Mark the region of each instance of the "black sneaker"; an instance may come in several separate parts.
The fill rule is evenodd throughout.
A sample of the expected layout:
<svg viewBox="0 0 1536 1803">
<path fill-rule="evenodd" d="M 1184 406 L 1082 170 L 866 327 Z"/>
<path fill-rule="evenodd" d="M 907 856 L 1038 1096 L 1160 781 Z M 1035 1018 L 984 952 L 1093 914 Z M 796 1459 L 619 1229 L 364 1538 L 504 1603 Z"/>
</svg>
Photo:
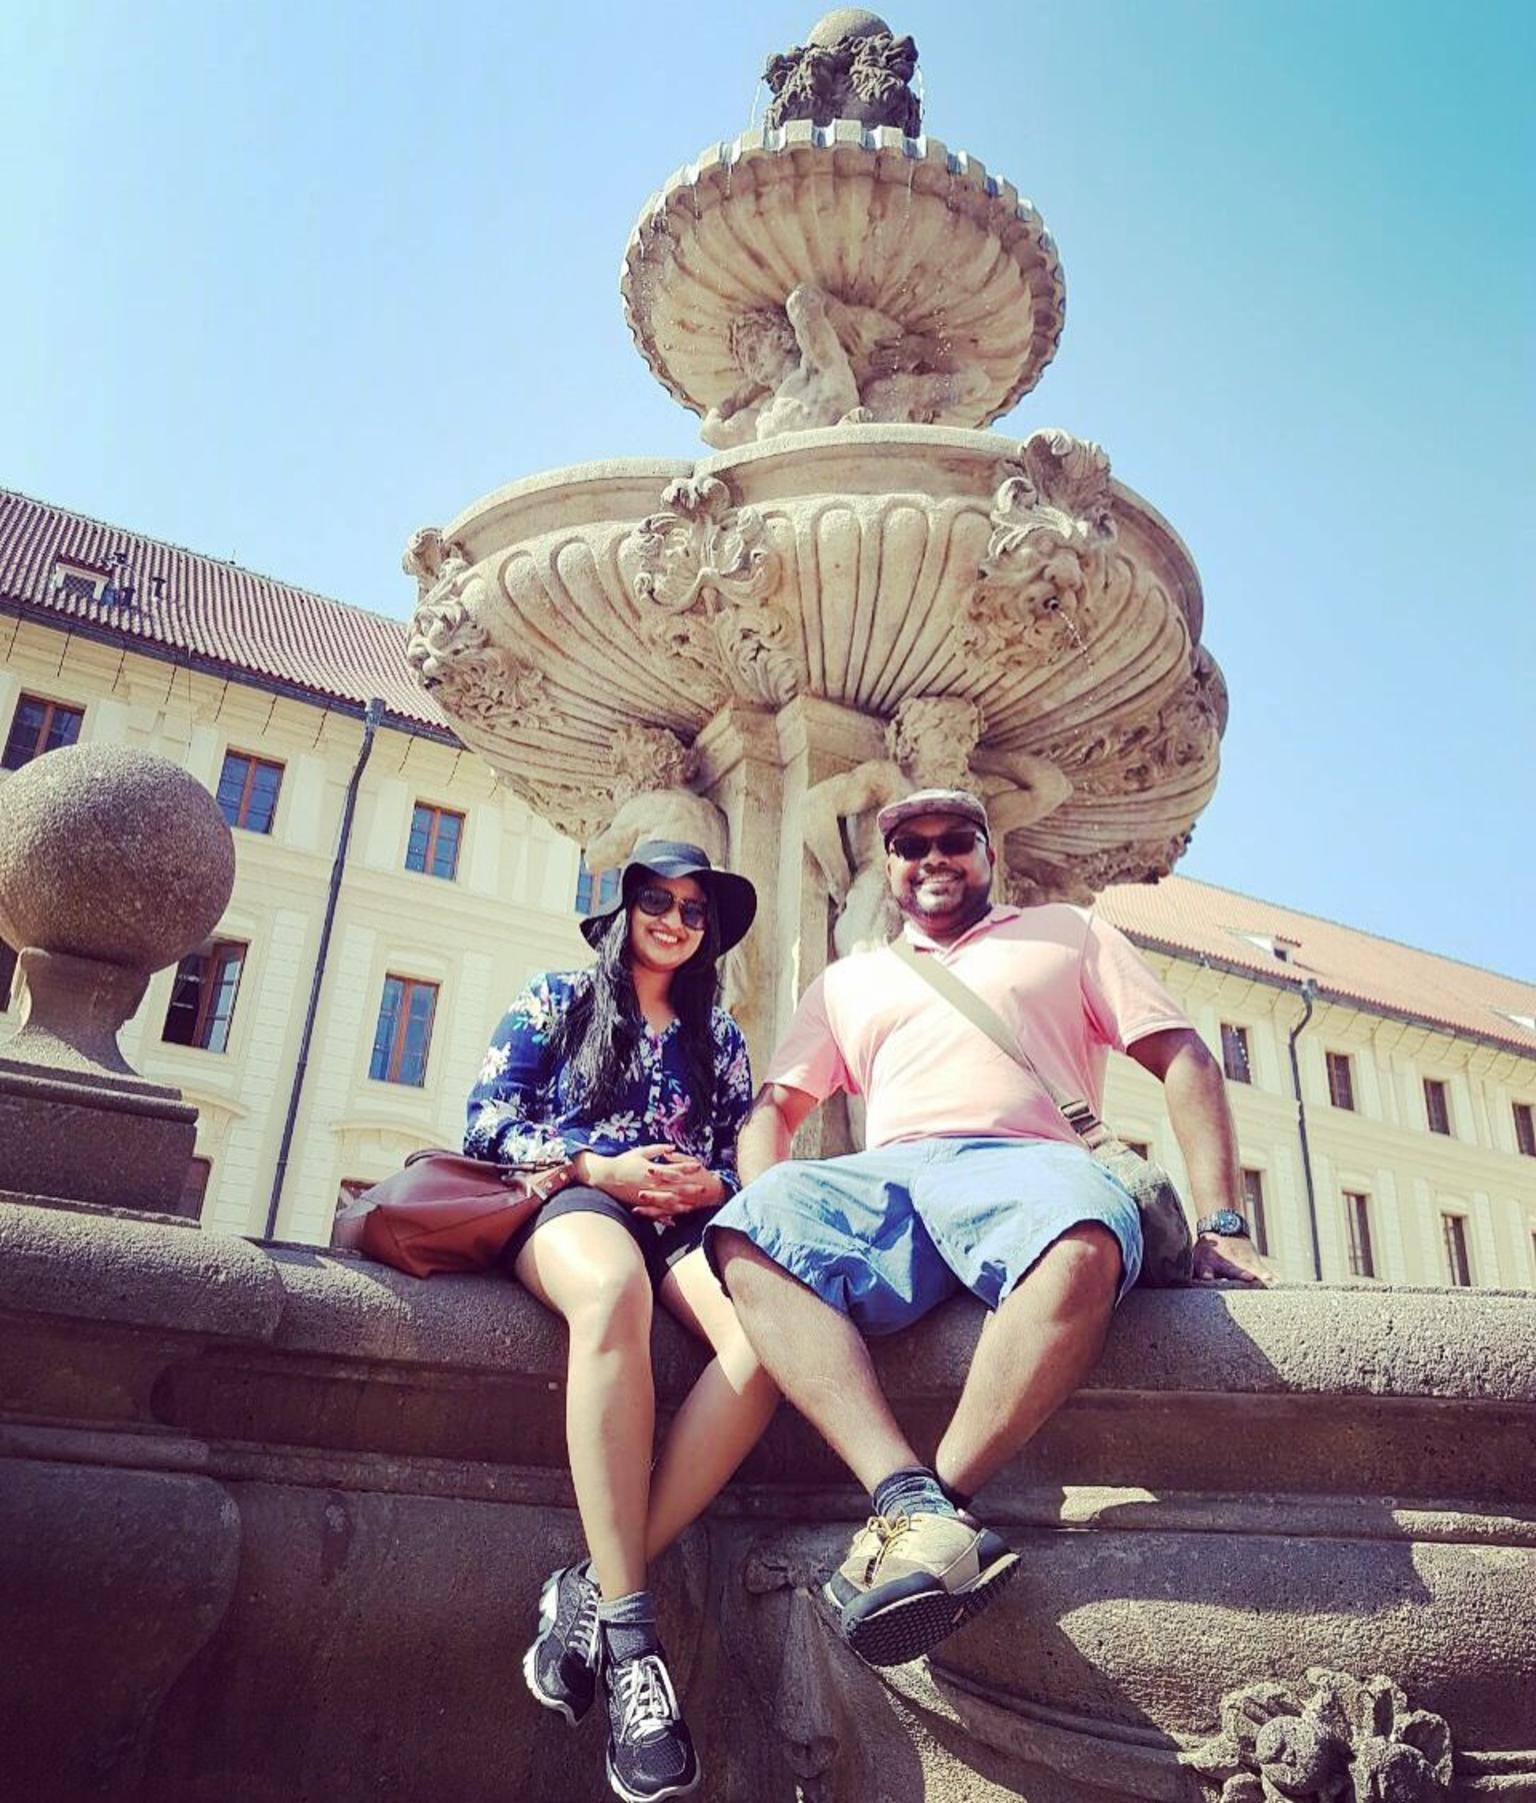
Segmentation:
<svg viewBox="0 0 1536 1803">
<path fill-rule="evenodd" d="M 595 1694 L 598 1659 L 598 1590 L 584 1565 L 554 1571 L 545 1581 L 540 1594 L 540 1622 L 538 1635 L 524 1656 L 523 1671 L 530 1692 L 540 1704 L 561 1714 L 570 1725 L 578 1723 L 590 1707 Z"/>
<path fill-rule="evenodd" d="M 650 1803 L 691 1792 L 699 1782 L 700 1769 L 689 1731 L 682 1719 L 666 1665 L 659 1651 L 603 1664 L 603 1676 L 608 1705 L 610 1729 L 607 1753 L 607 1776 L 613 1791 L 627 1803 Z"/>
</svg>

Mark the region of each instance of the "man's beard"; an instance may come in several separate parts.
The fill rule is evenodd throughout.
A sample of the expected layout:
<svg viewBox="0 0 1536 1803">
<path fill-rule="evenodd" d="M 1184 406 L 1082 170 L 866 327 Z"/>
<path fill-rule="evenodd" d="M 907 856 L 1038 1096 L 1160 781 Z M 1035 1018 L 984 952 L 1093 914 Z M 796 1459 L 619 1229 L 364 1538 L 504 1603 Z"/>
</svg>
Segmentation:
<svg viewBox="0 0 1536 1803">
<path fill-rule="evenodd" d="M 980 918 L 990 905 L 991 875 L 979 882 L 966 882 L 961 872 L 948 873 L 960 879 L 957 885 L 945 885 L 944 899 L 924 900 L 924 879 L 920 876 L 907 886 L 904 899 L 898 897 L 898 905 L 920 925 L 925 926 L 934 921 L 958 921 L 969 924 Z"/>
</svg>

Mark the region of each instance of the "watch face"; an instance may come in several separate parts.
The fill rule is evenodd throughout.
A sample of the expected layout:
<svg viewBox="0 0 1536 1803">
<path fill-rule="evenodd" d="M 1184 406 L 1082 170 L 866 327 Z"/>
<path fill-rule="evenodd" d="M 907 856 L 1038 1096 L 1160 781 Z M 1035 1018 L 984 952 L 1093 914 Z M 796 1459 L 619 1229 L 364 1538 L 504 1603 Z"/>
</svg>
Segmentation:
<svg viewBox="0 0 1536 1803">
<path fill-rule="evenodd" d="M 1208 1232 L 1229 1237 L 1246 1237 L 1248 1231 L 1246 1222 L 1242 1216 L 1232 1209 L 1218 1210 L 1198 1223 L 1198 1232 Z"/>
</svg>

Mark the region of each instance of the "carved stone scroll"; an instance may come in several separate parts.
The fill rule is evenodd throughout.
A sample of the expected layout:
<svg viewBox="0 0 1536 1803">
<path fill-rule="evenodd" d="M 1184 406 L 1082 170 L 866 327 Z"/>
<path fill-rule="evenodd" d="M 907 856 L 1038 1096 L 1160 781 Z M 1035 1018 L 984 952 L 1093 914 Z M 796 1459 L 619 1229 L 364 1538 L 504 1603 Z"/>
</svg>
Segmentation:
<svg viewBox="0 0 1536 1803">
<path fill-rule="evenodd" d="M 875 15 L 851 8 L 829 15 L 803 45 L 769 58 L 762 75 L 773 96 L 765 115 L 767 125 L 777 129 L 792 120 L 809 120 L 823 128 L 837 119 L 855 119 L 868 126 L 893 126 L 912 138 L 921 132 L 921 104 L 910 85 L 919 56 L 911 36 L 898 37 Z"/>
<path fill-rule="evenodd" d="M 424 528 L 414 535 L 403 558 L 403 568 L 417 578 L 419 599 L 408 629 L 405 657 L 421 684 L 451 714 L 493 731 L 546 726 L 556 713 L 540 675 L 530 664 L 497 648 L 478 616 L 491 610 L 489 584 L 470 561 L 462 545 L 444 541 L 436 528 Z"/>
<path fill-rule="evenodd" d="M 622 543 L 619 557 L 632 595 L 642 612 L 642 630 L 705 679 L 705 687 L 759 704 L 784 705 L 804 687 L 805 669 L 789 614 L 769 599 L 781 580 L 781 560 L 768 541 L 764 520 L 755 508 L 736 508 L 728 485 L 716 477 L 676 481 L 663 492 L 663 510 L 646 518 Z"/>
<path fill-rule="evenodd" d="M 1450 1730 L 1441 1716 L 1410 1708 L 1403 1690 L 1384 1674 L 1362 1680 L 1322 1668 L 1310 1668 L 1303 1683 L 1255 1683 L 1227 1693 L 1220 1704 L 1221 1732 L 1186 1756 L 1220 1803 L 1440 1803 L 1451 1795 L 1454 1762 Z"/>
<path fill-rule="evenodd" d="M 1099 446 L 1054 429 L 1035 433 L 1022 446 L 998 490 L 990 518 L 992 533 L 959 635 L 966 652 L 988 658 L 1016 655 L 1022 643 L 1046 658 L 1085 645 L 1091 631 L 1090 610 L 1105 577 L 1107 548 L 1115 539 L 1108 457 Z"/>
</svg>

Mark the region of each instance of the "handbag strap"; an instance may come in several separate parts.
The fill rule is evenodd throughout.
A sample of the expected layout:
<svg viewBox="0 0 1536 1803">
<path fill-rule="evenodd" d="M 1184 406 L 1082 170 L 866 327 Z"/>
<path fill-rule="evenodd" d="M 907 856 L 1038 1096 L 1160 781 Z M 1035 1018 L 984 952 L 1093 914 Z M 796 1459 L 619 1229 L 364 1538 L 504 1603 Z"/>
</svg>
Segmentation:
<svg viewBox="0 0 1536 1803">
<path fill-rule="evenodd" d="M 997 1012 L 937 956 L 921 954 L 902 933 L 891 944 L 892 952 L 968 1021 L 1042 1086 L 1076 1133 L 1091 1147 L 1112 1135 L 1084 1100 L 1059 1087 L 1034 1064 Z"/>
</svg>

